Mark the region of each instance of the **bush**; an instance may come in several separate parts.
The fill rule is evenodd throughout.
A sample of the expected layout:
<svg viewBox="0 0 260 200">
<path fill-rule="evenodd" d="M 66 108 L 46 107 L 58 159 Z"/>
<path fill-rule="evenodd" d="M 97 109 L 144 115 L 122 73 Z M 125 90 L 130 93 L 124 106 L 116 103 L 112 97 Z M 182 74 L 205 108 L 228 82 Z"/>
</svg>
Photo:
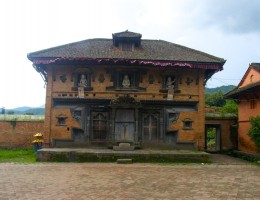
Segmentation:
<svg viewBox="0 0 260 200">
<path fill-rule="evenodd" d="M 237 115 L 238 115 L 238 106 L 236 102 L 233 100 L 230 99 L 226 100 L 226 101 L 225 105 L 221 108 L 221 112 L 224 114 L 231 113 Z"/>
<path fill-rule="evenodd" d="M 251 126 L 249 130 L 248 134 L 252 139 L 255 143 L 257 147 L 260 147 L 260 117 L 259 115 L 255 117 L 251 117 L 250 120 Z"/>
</svg>

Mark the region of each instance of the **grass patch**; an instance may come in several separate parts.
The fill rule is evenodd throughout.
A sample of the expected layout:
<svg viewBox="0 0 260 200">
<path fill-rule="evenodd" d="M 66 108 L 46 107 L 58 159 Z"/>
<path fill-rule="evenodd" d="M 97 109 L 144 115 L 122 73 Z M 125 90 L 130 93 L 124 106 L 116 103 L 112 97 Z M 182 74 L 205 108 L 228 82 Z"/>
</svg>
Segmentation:
<svg viewBox="0 0 260 200">
<path fill-rule="evenodd" d="M 36 156 L 33 149 L 0 149 L 0 163 L 12 162 L 23 163 L 35 163 L 36 161 Z"/>
</svg>

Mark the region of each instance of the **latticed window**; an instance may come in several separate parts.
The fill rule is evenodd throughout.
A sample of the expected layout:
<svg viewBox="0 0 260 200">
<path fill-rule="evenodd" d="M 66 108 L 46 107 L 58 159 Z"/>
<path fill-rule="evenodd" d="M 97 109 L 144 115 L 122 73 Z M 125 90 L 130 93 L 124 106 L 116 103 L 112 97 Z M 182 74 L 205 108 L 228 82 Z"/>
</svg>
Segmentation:
<svg viewBox="0 0 260 200">
<path fill-rule="evenodd" d="M 103 112 L 93 112 L 92 115 L 92 125 L 93 123 L 92 130 L 92 138 L 95 140 L 105 140 L 107 136 L 107 113 Z"/>
</svg>

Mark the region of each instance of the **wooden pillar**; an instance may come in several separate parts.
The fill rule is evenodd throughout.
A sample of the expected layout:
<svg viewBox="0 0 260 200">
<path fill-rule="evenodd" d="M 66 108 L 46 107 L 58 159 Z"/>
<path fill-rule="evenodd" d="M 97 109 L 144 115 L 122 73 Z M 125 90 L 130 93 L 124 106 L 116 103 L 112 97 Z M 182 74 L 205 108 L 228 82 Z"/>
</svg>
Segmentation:
<svg viewBox="0 0 260 200">
<path fill-rule="evenodd" d="M 139 116 L 138 112 L 138 108 L 135 108 L 135 132 L 134 139 L 135 143 L 138 143 L 138 129 L 139 131 L 138 126 Z"/>
<path fill-rule="evenodd" d="M 114 142 L 115 142 L 115 119 L 116 109 L 114 106 L 112 109 L 111 125 L 111 141 Z"/>
<path fill-rule="evenodd" d="M 160 130 L 160 140 L 163 141 L 165 133 L 164 128 L 165 125 L 164 120 L 165 122 L 164 118 L 164 114 L 163 109 L 160 113 L 159 121 L 160 125 L 159 124 Z"/>
</svg>

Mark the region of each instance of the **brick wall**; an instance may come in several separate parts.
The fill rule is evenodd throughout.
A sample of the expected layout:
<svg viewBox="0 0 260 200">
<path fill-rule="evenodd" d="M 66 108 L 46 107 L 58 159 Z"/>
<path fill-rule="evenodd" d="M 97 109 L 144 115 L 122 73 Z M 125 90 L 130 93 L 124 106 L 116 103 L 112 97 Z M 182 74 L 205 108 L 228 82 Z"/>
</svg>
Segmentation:
<svg viewBox="0 0 260 200">
<path fill-rule="evenodd" d="M 33 135 L 38 132 L 44 133 L 43 132 L 43 121 L 0 121 L 0 148 L 16 148 L 27 147 L 31 147 L 33 146 L 32 142 L 33 138 Z"/>
<path fill-rule="evenodd" d="M 46 111 L 45 109 L 44 140 L 51 142 L 51 138 L 64 138 L 71 139 L 71 127 L 79 127 L 79 124 L 72 119 L 69 108 L 53 108 L 53 98 L 76 98 L 75 96 L 78 92 L 71 89 L 74 85 L 73 70 L 75 70 L 77 66 L 61 65 L 47 65 L 48 82 L 46 92 Z M 179 142 L 196 142 L 200 149 L 204 149 L 204 140 L 205 136 L 204 131 L 205 118 L 204 107 L 204 70 L 192 69 L 173 69 L 171 71 L 181 77 L 179 84 L 180 93 L 174 93 L 174 100 L 181 101 L 198 101 L 198 111 L 188 112 L 181 112 L 177 124 L 179 132 Z M 106 70 L 107 66 L 85 66 L 93 69 L 93 76 L 91 81 L 92 91 L 85 91 L 85 98 L 92 99 L 114 99 L 125 94 L 125 91 L 107 91 L 105 87 L 112 86 L 111 75 Z M 162 85 L 161 69 L 150 67 L 143 76 L 139 86 L 146 89 L 146 91 L 140 92 L 128 92 L 131 96 L 138 100 L 163 100 L 167 101 L 167 93 L 160 92 Z M 193 130 L 184 130 L 182 121 L 187 118 L 193 120 Z M 63 115 L 67 116 L 66 126 L 56 126 L 57 122 L 56 116 Z M 100 83 L 99 78 L 100 74 L 104 75 L 104 81 Z M 152 75 L 154 79 L 153 83 L 149 83 L 149 76 Z M 66 81 L 62 81 L 60 77 L 66 75 Z M 121 66 L 123 70 L 126 66 Z"/>
</svg>

